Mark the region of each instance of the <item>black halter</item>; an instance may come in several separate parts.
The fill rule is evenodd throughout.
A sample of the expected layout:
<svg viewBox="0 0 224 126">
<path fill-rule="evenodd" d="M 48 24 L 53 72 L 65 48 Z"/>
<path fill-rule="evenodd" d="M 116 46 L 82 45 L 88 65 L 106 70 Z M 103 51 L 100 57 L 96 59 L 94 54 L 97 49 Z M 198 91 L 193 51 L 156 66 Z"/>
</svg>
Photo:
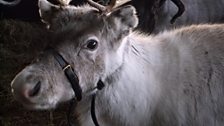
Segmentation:
<svg viewBox="0 0 224 126">
<path fill-rule="evenodd" d="M 60 65 L 66 76 L 69 81 L 70 82 L 75 94 L 77 101 L 80 101 L 82 98 L 82 90 L 79 84 L 79 80 L 77 76 L 74 71 L 74 70 L 70 64 L 61 56 L 58 52 L 51 48 L 50 50 L 52 53 L 54 57 Z"/>
<path fill-rule="evenodd" d="M 91 107 L 91 116 L 93 121 L 95 125 L 95 126 L 99 126 L 99 124 L 96 117 L 95 110 L 95 102 L 96 94 L 95 92 L 92 96 Z M 99 80 L 97 84 L 97 87 L 95 87 L 99 90 L 103 89 L 104 85 L 105 86 L 103 82 L 100 80 Z"/>
<path fill-rule="evenodd" d="M 51 52 L 56 60 L 60 65 L 66 76 L 69 81 L 70 82 L 73 89 L 74 90 L 77 101 L 81 101 L 82 97 L 82 90 L 79 84 L 79 80 L 72 67 L 59 53 L 52 48 L 48 48 L 47 50 L 51 51 Z M 95 110 L 95 102 L 96 94 L 95 92 L 92 96 L 91 107 L 91 116 L 93 121 L 95 125 L 95 126 L 99 126 L 99 124 L 96 117 Z M 70 102 L 70 104 L 67 116 L 68 120 L 68 125 L 71 126 L 72 126 L 71 119 L 71 112 L 73 111 L 75 103 L 73 99 Z M 97 85 L 96 89 L 100 90 L 103 89 L 104 85 L 104 84 L 100 79 L 97 84 Z"/>
</svg>

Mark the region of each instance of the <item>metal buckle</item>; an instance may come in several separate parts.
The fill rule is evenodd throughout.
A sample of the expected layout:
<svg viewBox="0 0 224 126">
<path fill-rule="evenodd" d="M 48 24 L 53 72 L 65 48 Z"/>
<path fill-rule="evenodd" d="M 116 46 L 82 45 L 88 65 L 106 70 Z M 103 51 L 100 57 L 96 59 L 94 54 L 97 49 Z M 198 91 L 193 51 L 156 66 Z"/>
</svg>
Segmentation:
<svg viewBox="0 0 224 126">
<path fill-rule="evenodd" d="M 71 65 L 69 64 L 63 68 L 63 72 L 64 71 L 69 68 L 71 68 Z"/>
</svg>

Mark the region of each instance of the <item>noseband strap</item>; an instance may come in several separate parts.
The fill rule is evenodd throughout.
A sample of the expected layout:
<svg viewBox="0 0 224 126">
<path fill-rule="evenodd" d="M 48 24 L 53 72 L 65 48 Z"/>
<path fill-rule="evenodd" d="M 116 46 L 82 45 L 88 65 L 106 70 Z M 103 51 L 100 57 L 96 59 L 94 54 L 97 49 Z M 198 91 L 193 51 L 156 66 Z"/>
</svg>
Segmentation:
<svg viewBox="0 0 224 126">
<path fill-rule="evenodd" d="M 82 90 L 79 84 L 79 80 L 77 76 L 74 71 L 74 70 L 71 66 L 58 52 L 51 48 L 49 50 L 51 51 L 53 55 L 56 60 L 60 65 L 66 76 L 69 81 L 70 82 L 73 89 L 74 90 L 77 101 L 80 101 L 82 98 Z"/>
</svg>

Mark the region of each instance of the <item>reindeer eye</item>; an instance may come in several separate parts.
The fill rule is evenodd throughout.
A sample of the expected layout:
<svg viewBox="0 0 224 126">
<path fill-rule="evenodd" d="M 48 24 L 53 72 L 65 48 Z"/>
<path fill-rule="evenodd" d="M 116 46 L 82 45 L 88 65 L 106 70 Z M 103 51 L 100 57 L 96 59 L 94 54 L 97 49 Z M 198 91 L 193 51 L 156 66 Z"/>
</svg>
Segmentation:
<svg viewBox="0 0 224 126">
<path fill-rule="evenodd" d="M 95 50 L 97 48 L 98 44 L 97 40 L 93 39 L 91 39 L 87 41 L 87 46 L 86 47 L 91 50 Z"/>
</svg>

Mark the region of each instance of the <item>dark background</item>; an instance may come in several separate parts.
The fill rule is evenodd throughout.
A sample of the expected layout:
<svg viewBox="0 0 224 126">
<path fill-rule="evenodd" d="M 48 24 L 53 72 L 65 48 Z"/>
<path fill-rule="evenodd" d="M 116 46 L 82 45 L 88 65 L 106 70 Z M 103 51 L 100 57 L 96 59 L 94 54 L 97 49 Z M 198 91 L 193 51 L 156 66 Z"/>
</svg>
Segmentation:
<svg viewBox="0 0 224 126">
<path fill-rule="evenodd" d="M 32 22 L 36 22 L 41 20 L 40 19 L 38 11 L 38 0 L 21 0 L 21 1 L 18 5 L 14 6 L 9 6 L 1 5 L 0 3 L 0 19 L 16 19 L 24 21 Z M 74 0 L 70 3 L 76 5 L 80 5 L 86 2 L 84 1 L 86 0 Z M 52 3 L 57 4 L 59 3 L 55 0 L 47 0 L 50 1 Z M 14 1 L 12 0 L 4 0 L 7 1 Z"/>
</svg>

